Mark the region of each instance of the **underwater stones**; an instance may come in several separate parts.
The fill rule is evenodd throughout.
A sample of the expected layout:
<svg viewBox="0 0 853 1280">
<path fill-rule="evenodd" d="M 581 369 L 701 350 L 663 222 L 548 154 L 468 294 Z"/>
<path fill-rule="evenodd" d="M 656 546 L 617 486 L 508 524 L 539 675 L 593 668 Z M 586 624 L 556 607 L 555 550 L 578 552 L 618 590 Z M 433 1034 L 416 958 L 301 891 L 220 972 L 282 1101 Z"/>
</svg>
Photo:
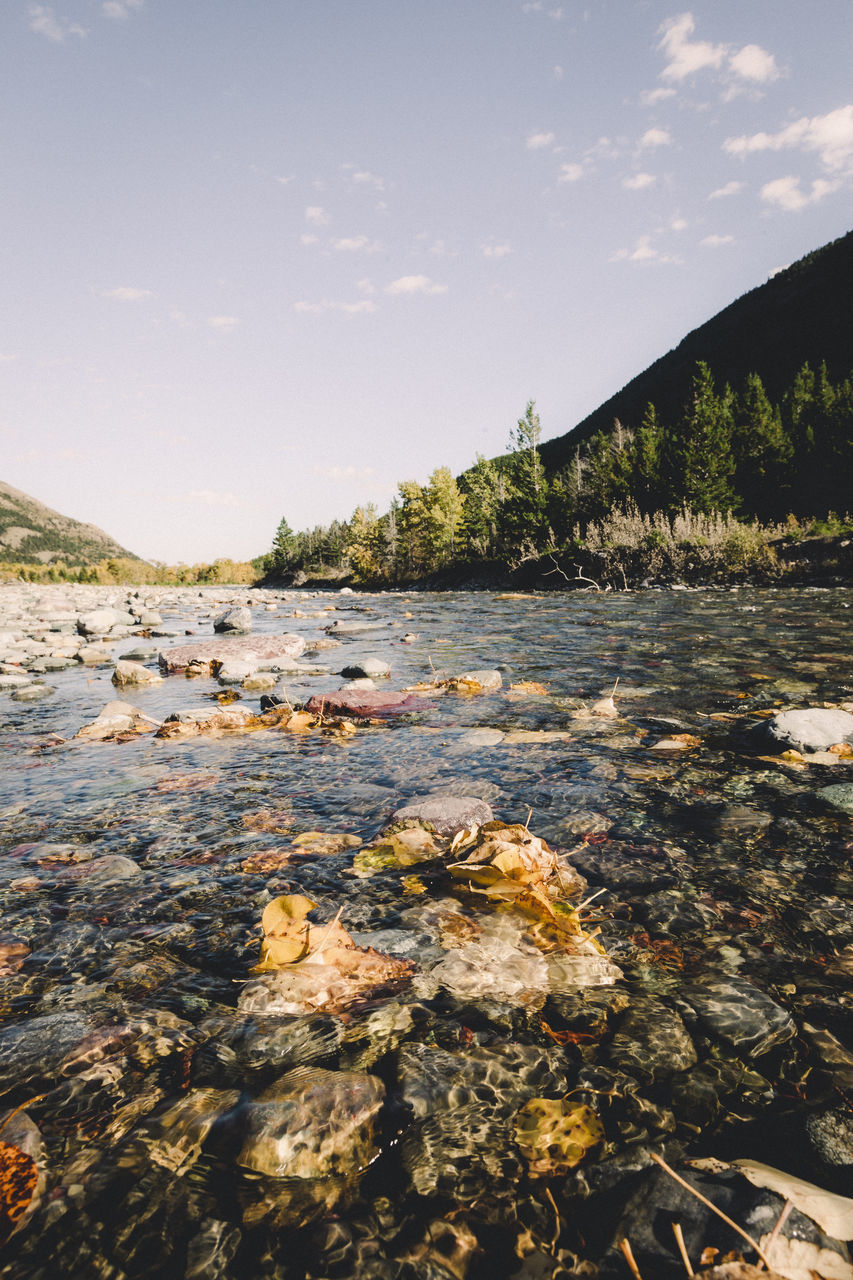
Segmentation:
<svg viewBox="0 0 853 1280">
<path fill-rule="evenodd" d="M 759 1057 L 793 1037 L 796 1027 L 789 1014 L 768 995 L 744 979 L 727 976 L 708 980 L 701 985 L 691 985 L 682 990 L 683 999 L 694 1011 L 710 1036 L 721 1041 L 741 1056 Z"/>
<path fill-rule="evenodd" d="M 313 696 L 306 705 L 306 710 L 312 714 L 354 716 L 359 718 L 382 717 L 421 711 L 428 705 L 420 698 L 408 693 L 365 689 L 343 688 L 326 694 Z"/>
<path fill-rule="evenodd" d="M 351 621 L 342 619 L 335 621 L 322 629 L 329 637 L 350 637 L 357 636 L 386 629 L 387 624 L 375 621 Z"/>
<path fill-rule="evenodd" d="M 84 1015 L 70 1012 L 58 1012 L 32 1018 L 26 1022 L 0 1028 L 0 1081 L 5 1087 L 34 1080 L 48 1080 L 56 1076 L 60 1064 L 72 1048 L 92 1030 L 92 1021 Z"/>
<path fill-rule="evenodd" d="M 620 1022 L 608 1050 L 608 1059 L 621 1069 L 657 1080 L 687 1069 L 697 1063 L 696 1050 L 679 1014 L 660 1000 L 648 997 L 635 997 Z"/>
<path fill-rule="evenodd" d="M 57 691 L 53 686 L 37 683 L 32 683 L 16 689 L 11 695 L 11 700 L 16 702 L 29 703 L 40 701 L 52 697 Z"/>
<path fill-rule="evenodd" d="M 473 796 L 457 796 L 438 793 L 427 795 L 409 802 L 394 812 L 393 821 L 398 822 L 413 820 L 427 822 L 442 836 L 454 836 L 457 832 L 492 821 L 494 817 L 492 809 L 485 801 Z"/>
<path fill-rule="evenodd" d="M 502 677 L 500 671 L 492 669 L 480 669 L 465 672 L 449 681 L 451 687 L 457 688 L 461 691 L 484 693 L 495 692 L 502 688 Z"/>
<path fill-rule="evenodd" d="M 282 1077 L 245 1108 L 243 1145 L 237 1160 L 240 1165 L 268 1176 L 305 1179 L 354 1174 L 367 1166 L 376 1155 L 374 1122 L 384 1100 L 385 1087 L 377 1077 L 367 1074 L 300 1067 Z"/>
<path fill-rule="evenodd" d="M 264 635 L 246 636 L 224 635 L 160 651 L 159 662 L 162 669 L 169 674 L 184 671 L 192 664 L 202 670 L 206 668 L 209 675 L 212 664 L 222 663 L 227 659 L 263 660 L 281 658 L 296 659 L 304 652 L 305 642 L 301 636 L 291 633 L 276 636 Z"/>
<path fill-rule="evenodd" d="M 772 744 L 783 749 L 793 748 L 805 752 L 818 752 L 845 741 L 853 743 L 853 715 L 841 709 L 809 708 L 801 710 L 784 711 L 763 723 L 756 731 L 769 738 Z"/>
<path fill-rule="evenodd" d="M 853 816 L 853 783 L 843 783 L 828 786 L 820 789 L 818 794 L 833 807 Z"/>
<path fill-rule="evenodd" d="M 339 1018 L 323 1014 L 299 1017 L 265 1016 L 261 1014 L 243 1015 L 231 1009 L 227 1015 L 214 1015 L 202 1022 L 199 1027 L 210 1039 L 200 1052 L 205 1061 L 193 1064 L 194 1077 L 212 1083 L 221 1077 L 222 1070 L 229 1071 L 232 1060 L 239 1079 L 243 1073 L 254 1080 L 265 1081 L 291 1068 L 321 1061 L 332 1057 L 340 1047 L 343 1037 L 343 1024 Z"/>
<path fill-rule="evenodd" d="M 204 1141 L 216 1121 L 235 1106 L 241 1094 L 236 1090 L 226 1091 L 208 1088 L 195 1088 L 148 1122 L 147 1155 L 152 1163 L 181 1176 L 199 1158 Z"/>
<path fill-rule="evenodd" d="M 252 630 L 252 617 L 250 609 L 244 606 L 237 606 L 224 610 L 214 617 L 213 626 L 215 632 L 229 634 L 246 634 Z"/>
</svg>

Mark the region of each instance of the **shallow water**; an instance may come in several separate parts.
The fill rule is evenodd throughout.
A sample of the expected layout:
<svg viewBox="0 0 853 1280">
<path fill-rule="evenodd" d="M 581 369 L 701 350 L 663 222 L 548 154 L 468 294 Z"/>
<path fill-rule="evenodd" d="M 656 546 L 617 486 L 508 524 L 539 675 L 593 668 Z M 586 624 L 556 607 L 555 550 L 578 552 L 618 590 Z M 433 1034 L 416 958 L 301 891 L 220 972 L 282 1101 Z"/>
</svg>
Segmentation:
<svg viewBox="0 0 853 1280">
<path fill-rule="evenodd" d="M 498 667 L 504 682 L 499 694 L 432 697 L 420 713 L 362 729 L 351 739 L 266 732 L 179 741 L 65 742 L 115 695 L 108 666 L 48 673 L 55 697 L 23 705 L 0 693 L 0 898 L 11 971 L 0 979 L 0 1109 L 48 1094 L 25 1111 L 41 1134 L 39 1205 L 6 1245 L 4 1276 L 152 1276 L 479 1276 L 625 1273 L 611 1239 L 626 1199 L 649 1175 L 648 1149 L 795 1161 L 812 1179 L 849 1194 L 850 1162 L 809 1139 L 811 1117 L 842 1128 L 853 1078 L 849 1050 L 853 929 L 852 820 L 818 794 L 829 784 L 853 780 L 852 762 L 802 767 L 760 759 L 746 729 L 772 709 L 853 701 L 850 589 L 583 593 L 506 598 L 464 593 L 290 598 L 275 615 L 255 610 L 255 631 L 299 631 L 311 643 L 331 619 L 377 621 L 380 629 L 308 657 L 333 672 L 366 655 L 391 662 L 393 689 L 444 674 Z M 574 990 L 571 980 L 519 1000 L 420 983 L 362 1007 L 249 1026 L 235 1006 L 258 952 L 262 906 L 279 893 L 305 892 L 317 903 L 316 920 L 340 919 L 361 944 L 410 958 L 426 973 L 445 954 L 427 909 L 447 910 L 479 928 L 493 910 L 453 887 L 438 867 L 416 868 L 421 891 L 407 893 L 404 870 L 356 878 L 352 851 L 297 859 L 268 874 L 251 870 L 253 856 L 287 848 L 299 831 L 348 832 L 368 842 L 403 803 L 432 792 L 478 797 L 563 851 L 588 880 L 607 953 L 624 975 L 615 985 Z M 335 1091 L 346 1071 L 368 1072 L 386 1085 L 369 1154 L 324 1176 L 269 1176 L 240 1159 L 241 1117 L 287 1069 L 308 1065 L 317 1075 L 315 1129 L 355 1104 Z M 514 1116 L 532 1096 L 587 1101 L 601 1116 L 607 1139 L 572 1171 L 533 1177 L 515 1137 Z M 155 718 L 204 702 L 221 689 L 215 680 L 178 677 L 121 695 Z M 340 687 L 337 674 L 285 678 L 293 702 Z M 701 1004 L 709 990 L 744 1013 L 733 1033 Z M 578 719 L 582 707 L 615 688 L 619 719 Z M 209 634 L 210 620 L 193 610 L 165 618 L 167 625 Z M 693 734 L 701 745 L 675 754 L 652 749 L 671 734 Z M 516 730 L 564 731 L 570 740 L 512 740 Z M 511 690 L 520 681 L 544 683 L 546 695 Z M 752 988 L 768 1003 L 747 1011 Z M 364 1135 L 340 1139 L 355 1151 Z M 513 951 L 494 953 L 511 969 Z"/>
</svg>

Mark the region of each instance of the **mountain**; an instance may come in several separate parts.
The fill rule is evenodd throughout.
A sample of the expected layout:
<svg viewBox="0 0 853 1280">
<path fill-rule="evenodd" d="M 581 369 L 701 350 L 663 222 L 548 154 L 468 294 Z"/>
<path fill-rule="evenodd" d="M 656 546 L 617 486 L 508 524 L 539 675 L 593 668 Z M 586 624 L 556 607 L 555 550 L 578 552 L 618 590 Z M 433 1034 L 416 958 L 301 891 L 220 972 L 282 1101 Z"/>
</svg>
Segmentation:
<svg viewBox="0 0 853 1280">
<path fill-rule="evenodd" d="M 675 348 L 648 367 L 569 432 L 541 444 L 541 460 L 550 472 L 568 464 L 577 446 L 602 430 L 611 430 L 615 418 L 631 428 L 639 426 L 648 403 L 654 402 L 662 421 L 675 421 L 688 397 L 697 360 L 709 364 L 718 387 L 727 382 L 739 390 L 749 372 L 759 373 L 771 401 L 778 401 L 805 361 L 815 369 L 825 360 L 831 380 L 848 376 L 853 368 L 853 231 L 813 252 L 750 291 L 689 334 Z"/>
<path fill-rule="evenodd" d="M 26 494 L 0 481 L 0 561 L 45 564 L 61 561 L 70 566 L 90 565 L 107 558 L 118 557 L 139 558 L 123 548 L 99 528 L 91 524 L 83 523 L 54 511 Z"/>
</svg>

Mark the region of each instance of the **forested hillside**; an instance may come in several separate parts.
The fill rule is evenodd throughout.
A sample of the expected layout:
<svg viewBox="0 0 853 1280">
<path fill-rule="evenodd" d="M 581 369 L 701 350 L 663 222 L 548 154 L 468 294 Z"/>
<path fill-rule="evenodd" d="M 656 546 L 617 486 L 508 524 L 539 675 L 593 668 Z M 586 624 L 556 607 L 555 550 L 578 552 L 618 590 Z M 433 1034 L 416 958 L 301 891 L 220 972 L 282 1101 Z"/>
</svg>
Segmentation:
<svg viewBox="0 0 853 1280">
<path fill-rule="evenodd" d="M 7 484 L 0 482 L 0 561 L 13 561 L 21 563 L 48 564 L 60 561 L 69 566 L 93 565 L 108 557 L 125 557 L 136 561 L 136 556 L 122 547 L 98 527 L 65 516 Z"/>
</svg>

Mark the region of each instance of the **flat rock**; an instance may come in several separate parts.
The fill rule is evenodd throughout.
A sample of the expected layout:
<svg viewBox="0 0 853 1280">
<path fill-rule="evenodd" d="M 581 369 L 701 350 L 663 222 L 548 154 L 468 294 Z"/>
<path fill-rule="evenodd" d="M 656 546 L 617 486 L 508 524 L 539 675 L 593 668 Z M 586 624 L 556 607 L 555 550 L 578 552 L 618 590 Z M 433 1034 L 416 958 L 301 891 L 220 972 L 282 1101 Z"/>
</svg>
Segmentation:
<svg viewBox="0 0 853 1280">
<path fill-rule="evenodd" d="M 404 692 L 383 691 L 366 689 L 340 689 L 324 695 L 315 695 L 308 702 L 306 708 L 311 714 L 339 715 L 360 717 L 387 716 L 422 710 L 428 705 L 424 700 Z"/>
<path fill-rule="evenodd" d="M 802 752 L 817 752 L 842 742 L 853 742 L 853 715 L 841 709 L 807 708 L 807 709 L 786 711 L 774 716 L 758 728 L 774 745 L 783 749 L 793 748 Z"/>
<path fill-rule="evenodd" d="M 821 797 L 834 807 L 846 813 L 853 814 L 853 783 L 843 783 L 829 786 L 821 789 L 818 793 Z"/>
<path fill-rule="evenodd" d="M 102 635 L 108 632 L 119 620 L 120 615 L 114 610 L 110 608 L 99 608 L 80 615 L 77 620 L 77 628 L 81 635 Z"/>
<path fill-rule="evenodd" d="M 440 835 L 452 836 L 461 830 L 492 821 L 494 817 L 491 807 L 484 801 L 476 797 L 430 794 L 412 801 L 394 812 L 393 821 L 419 820 L 429 822 Z"/>
<path fill-rule="evenodd" d="M 624 1070 L 650 1076 L 656 1080 L 687 1069 L 698 1061 L 696 1051 L 680 1015 L 657 998 L 637 998 L 624 1015 L 608 1049 L 608 1056 L 616 1065 Z"/>
<path fill-rule="evenodd" d="M 93 722 L 82 727 L 74 737 L 78 739 L 104 740 L 129 734 L 153 732 L 159 728 L 160 722 L 149 717 L 138 708 L 124 701 L 114 700 L 106 705 Z"/>
<path fill-rule="evenodd" d="M 337 620 L 322 629 L 330 636 L 355 636 L 386 629 L 387 623 L 375 621 L 359 621 Z"/>
<path fill-rule="evenodd" d="M 480 692 L 491 692 L 499 690 L 502 686 L 502 677 L 499 671 L 492 669 L 480 669 L 466 672 L 458 676 L 454 680 L 467 684 L 480 686 Z"/>
<path fill-rule="evenodd" d="M 254 659 L 263 660 L 280 658 L 291 659 L 300 657 L 306 645 L 302 636 L 291 633 L 276 636 L 256 635 L 251 637 L 229 636 L 216 637 L 160 651 L 159 662 L 162 669 L 169 673 L 184 671 L 191 664 L 203 665 L 222 664 L 226 659 L 247 660 Z"/>
<path fill-rule="evenodd" d="M 44 684 L 32 683 L 19 688 L 14 691 L 11 696 L 13 701 L 26 703 L 39 701 L 53 696 L 56 692 L 56 688 Z"/>
</svg>

